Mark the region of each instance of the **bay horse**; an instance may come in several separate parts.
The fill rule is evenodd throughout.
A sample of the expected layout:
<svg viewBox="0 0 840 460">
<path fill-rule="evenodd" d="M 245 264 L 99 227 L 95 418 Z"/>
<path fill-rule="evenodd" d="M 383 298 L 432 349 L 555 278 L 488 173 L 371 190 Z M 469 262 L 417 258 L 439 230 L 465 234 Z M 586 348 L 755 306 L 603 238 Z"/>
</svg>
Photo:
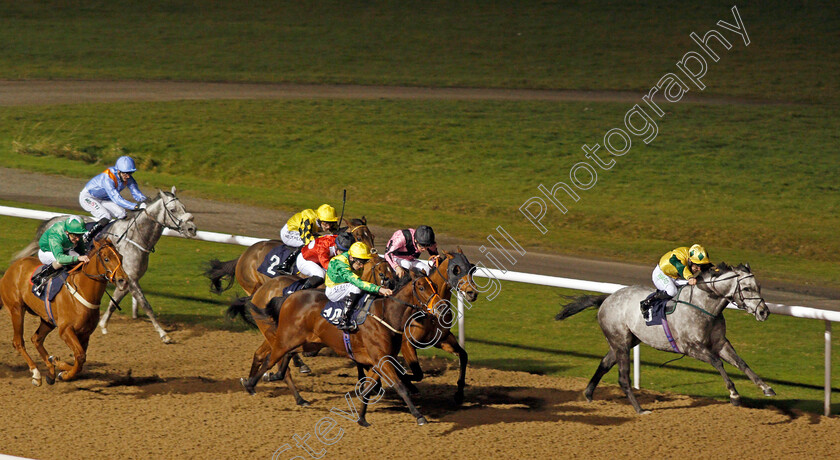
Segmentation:
<svg viewBox="0 0 840 460">
<path fill-rule="evenodd" d="M 301 397 L 288 370 L 291 352 L 302 348 L 328 346 L 339 355 L 351 358 L 366 375 L 361 395 L 367 395 L 380 386 L 380 376 L 392 384 L 420 426 L 428 422 L 414 406 L 406 389 L 398 374 L 405 373 L 404 369 L 397 370 L 395 357 L 399 351 L 402 341 L 402 329 L 414 311 L 422 311 L 429 308 L 429 303 L 436 302 L 438 295 L 428 278 L 424 276 L 414 279 L 406 278 L 395 288 L 396 294 L 390 297 L 375 299 L 370 308 L 369 319 L 361 325 L 355 333 L 347 335 L 350 345 L 345 345 L 345 335 L 322 317 L 321 312 L 328 300 L 323 291 L 317 290 L 298 291 L 283 299 L 271 299 L 263 309 L 261 298 L 248 305 L 270 347 L 270 358 L 262 362 L 256 370 L 252 368 L 249 380 L 242 379 L 241 383 L 249 393 L 253 394 L 255 386 L 265 371 L 280 362 L 280 374 L 292 392 L 298 405 L 304 406 L 310 404 Z M 366 413 L 370 398 L 361 398 L 363 403 L 356 422 L 362 426 L 370 426 L 366 419 Z M 429 322 L 432 315 L 424 315 L 422 321 Z"/>
<path fill-rule="evenodd" d="M 89 253 L 90 261 L 76 265 L 70 272 L 62 289 L 51 303 L 49 313 L 44 302 L 31 292 L 30 276 L 41 264 L 37 258 L 29 257 L 15 260 L 0 280 L 0 307 L 6 307 L 10 315 L 14 334 L 13 345 L 26 361 L 32 374 L 32 385 L 41 386 L 41 375 L 35 363 L 25 349 L 23 341 L 24 315 L 27 311 L 41 317 L 40 326 L 31 338 L 40 356 L 48 367 L 47 382 L 52 385 L 56 379 L 67 381 L 73 379 L 81 371 L 85 361 L 90 336 L 96 328 L 100 313 L 99 306 L 109 281 L 124 290 L 130 279 L 122 267 L 122 257 L 108 238 L 93 241 L 93 247 Z M 61 338 L 73 352 L 75 362 L 71 366 L 48 354 L 43 344 L 47 335 L 57 326 Z M 61 370 L 56 377 L 55 367 Z"/>
<path fill-rule="evenodd" d="M 761 388 L 766 396 L 775 396 L 775 392 L 737 355 L 734 348 L 725 336 L 726 326 L 722 312 L 730 302 L 754 316 L 759 321 L 766 320 L 770 312 L 760 293 L 760 287 L 748 264 L 733 268 L 723 263 L 698 275 L 696 285 L 683 287 L 676 296 L 677 306 L 674 312 L 666 318 L 674 342 L 673 346 L 661 327 L 647 326 L 640 312 L 639 304 L 652 290 L 641 286 L 625 287 L 609 295 L 583 296 L 565 306 L 555 319 L 562 320 L 589 307 L 599 308 L 598 321 L 611 349 L 602 360 L 584 392 L 586 399 L 591 402 L 594 391 L 600 380 L 617 362 L 619 366 L 619 384 L 638 415 L 650 413 L 641 408 L 632 391 L 629 380 L 629 350 L 640 342 L 662 351 L 679 352 L 712 365 L 721 375 L 730 394 L 731 404 L 740 406 L 740 396 L 724 368 L 721 360 L 728 362 L 746 374 L 752 382 Z"/>
<path fill-rule="evenodd" d="M 205 276 L 210 279 L 211 287 L 211 292 L 219 294 L 231 287 L 234 280 L 244 289 L 247 295 L 252 295 L 263 283 L 272 278 L 261 273 L 257 270 L 270 252 L 284 243 L 279 240 L 268 240 L 255 243 L 249 247 L 238 258 L 223 262 L 217 259 L 209 260 L 209 267 L 205 272 Z M 349 231 L 359 241 L 366 243 L 370 249 L 374 247 L 374 237 L 367 225 L 365 216 L 360 219 L 343 220 L 349 225 L 340 229 L 340 231 Z M 277 266 L 281 265 L 284 261 L 277 261 Z"/>
<path fill-rule="evenodd" d="M 441 255 L 430 274 L 429 278 L 442 299 L 447 301 L 433 307 L 435 309 L 422 313 L 432 315 L 430 322 L 412 321 L 405 325 L 405 334 L 401 347 L 401 352 L 412 372 L 404 381 L 412 393 L 418 393 L 417 388 L 409 382 L 423 380 L 423 374 L 416 351 L 418 347 L 423 348 L 436 347 L 458 356 L 460 369 L 456 392 L 454 398 L 458 406 L 464 401 L 465 374 L 469 356 L 450 330 L 457 316 L 448 309 L 453 290 L 461 292 L 469 302 L 474 302 L 478 296 L 478 289 L 473 282 L 471 276 L 475 268 L 459 248 L 458 252 L 450 253 L 441 250 Z M 448 313 L 451 321 L 445 319 Z"/>
<path fill-rule="evenodd" d="M 118 287 L 108 308 L 98 324 L 102 333 L 107 334 L 107 323 L 123 297 L 130 292 L 132 296 L 132 317 L 137 318 L 138 304 L 142 307 L 164 344 L 174 343 L 158 321 L 152 308 L 139 285 L 139 281 L 147 270 L 149 257 L 162 235 L 164 228 L 176 231 L 184 237 L 191 238 L 196 237 L 197 231 L 192 214 L 187 211 L 184 205 L 176 195 L 176 189 L 173 185 L 171 192 L 158 191 L 157 195 L 146 203 L 146 208 L 138 211 L 128 211 L 126 218 L 113 221 L 111 226 L 101 233 L 109 235 L 118 251 L 122 254 L 124 262 L 123 267 L 129 278 L 127 286 Z M 46 221 L 40 225 L 36 233 L 36 239 L 14 257 L 17 258 L 36 255 L 38 248 L 38 240 L 45 230 L 58 221 L 67 218 L 63 215 Z M 90 217 L 84 217 L 88 223 L 94 220 Z"/>
<path fill-rule="evenodd" d="M 293 283 L 303 278 L 292 275 L 283 275 L 275 278 L 270 278 L 255 291 L 252 296 L 242 297 L 233 301 L 227 312 L 227 316 L 233 319 L 238 315 L 255 327 L 259 327 L 258 323 L 250 321 L 246 312 L 246 305 L 255 302 L 260 305 L 267 305 L 273 298 L 282 299 L 284 290 Z M 370 262 L 365 264 L 361 279 L 367 282 L 393 288 L 397 281 L 396 275 L 386 260 L 377 254 L 373 254 Z M 265 325 L 267 338 L 254 354 L 251 371 L 251 375 L 267 360 L 270 350 L 270 340 L 273 335 L 273 330 L 270 323 Z M 311 372 L 309 368 L 300 358 L 298 353 L 292 353 L 292 360 L 301 373 L 305 374 Z M 274 374 L 265 374 L 265 380 L 274 381 L 283 379 L 278 372 Z M 311 347 L 305 351 L 316 354 L 320 347 Z"/>
</svg>

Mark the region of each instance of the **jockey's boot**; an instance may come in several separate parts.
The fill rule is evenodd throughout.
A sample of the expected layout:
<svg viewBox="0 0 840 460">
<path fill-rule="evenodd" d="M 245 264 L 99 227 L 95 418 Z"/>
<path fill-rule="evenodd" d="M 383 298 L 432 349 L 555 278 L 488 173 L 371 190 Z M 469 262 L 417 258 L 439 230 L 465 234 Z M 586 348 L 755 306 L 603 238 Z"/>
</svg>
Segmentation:
<svg viewBox="0 0 840 460">
<path fill-rule="evenodd" d="M 87 248 L 101 230 L 110 223 L 110 219 L 102 218 L 83 236 L 84 246 Z"/>
<path fill-rule="evenodd" d="M 324 278 L 319 276 L 311 276 L 305 282 L 300 289 L 302 290 L 315 288 L 324 282 Z"/>
<path fill-rule="evenodd" d="M 46 286 L 48 280 L 61 270 L 62 267 L 58 268 L 54 268 L 52 264 L 49 264 L 42 266 L 40 270 L 33 276 L 31 280 L 33 284 L 34 288 L 34 292 L 39 298 L 43 293 L 43 291 Z"/>
<path fill-rule="evenodd" d="M 291 275 L 295 266 L 297 256 L 300 254 L 302 247 L 299 247 L 294 249 L 292 253 L 288 256 L 281 266 L 278 269 L 279 272 L 283 274 Z"/>
<path fill-rule="evenodd" d="M 643 315 L 645 315 L 650 308 L 658 301 L 662 300 L 671 299 L 672 296 L 665 291 L 657 290 L 653 295 L 640 302 L 640 308 Z"/>
<path fill-rule="evenodd" d="M 343 331 L 352 332 L 356 330 L 356 325 L 352 318 L 355 309 L 359 299 L 364 294 L 360 293 L 355 293 L 349 295 L 345 300 L 345 311 L 343 317 L 339 320 L 338 329 Z"/>
</svg>

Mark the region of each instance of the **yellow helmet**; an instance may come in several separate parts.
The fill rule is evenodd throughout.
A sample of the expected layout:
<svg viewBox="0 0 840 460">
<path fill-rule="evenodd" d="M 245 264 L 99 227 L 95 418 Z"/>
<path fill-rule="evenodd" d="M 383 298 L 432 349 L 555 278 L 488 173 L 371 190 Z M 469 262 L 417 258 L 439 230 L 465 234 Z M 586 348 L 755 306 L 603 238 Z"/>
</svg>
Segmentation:
<svg viewBox="0 0 840 460">
<path fill-rule="evenodd" d="M 318 219 L 323 222 L 337 222 L 338 218 L 336 214 L 335 208 L 327 204 L 322 204 L 317 210 L 316 212 Z"/>
<path fill-rule="evenodd" d="M 367 245 L 361 242 L 354 242 L 350 247 L 348 252 L 350 257 L 357 259 L 368 260 L 372 258 L 372 255 Z"/>
<path fill-rule="evenodd" d="M 699 265 L 706 264 L 712 264 L 706 251 L 700 244 L 695 244 L 689 248 L 689 260 L 694 263 Z"/>
</svg>

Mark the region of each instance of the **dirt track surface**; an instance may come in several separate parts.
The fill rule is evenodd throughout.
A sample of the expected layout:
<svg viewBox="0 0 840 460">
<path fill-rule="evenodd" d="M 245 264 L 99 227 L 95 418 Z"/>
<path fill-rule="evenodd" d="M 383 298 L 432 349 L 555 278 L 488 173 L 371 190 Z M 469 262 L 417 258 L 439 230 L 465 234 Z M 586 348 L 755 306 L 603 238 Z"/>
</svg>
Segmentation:
<svg viewBox="0 0 840 460">
<path fill-rule="evenodd" d="M 162 345 L 143 322 L 116 317 L 107 336 L 95 331 L 89 351 L 87 365 L 79 380 L 32 387 L 24 360 L 9 346 L 0 347 L 0 400 L 5 416 L 0 419 L 0 452 L 34 458 L 104 459 L 191 458 L 268 458 L 285 443 L 294 448 L 279 458 L 310 457 L 296 447 L 292 436 L 306 437 L 315 451 L 325 450 L 325 458 L 408 458 L 419 452 L 428 458 L 478 459 L 513 458 L 653 458 L 832 458 L 840 451 L 840 419 L 787 413 L 771 409 L 736 408 L 724 402 L 643 391 L 639 393 L 640 404 L 654 413 L 637 417 L 610 375 L 589 404 L 580 395 L 587 381 L 475 368 L 468 369 L 465 405 L 458 410 L 451 402 L 458 370 L 441 360 L 426 360 L 427 379 L 419 384 L 421 395 L 413 399 L 431 424 L 419 427 L 392 390 L 368 411 L 369 429 L 330 413 L 332 407 L 347 410 L 344 394 L 353 391 L 356 372 L 345 359 L 328 357 L 306 358 L 315 375 L 301 376 L 292 370 L 301 393 L 313 405 L 299 409 L 283 383 L 260 383 L 256 396 L 248 396 L 237 381 L 247 373 L 251 355 L 262 339 L 258 334 L 186 329 L 171 332 L 178 345 Z M 320 419 L 330 416 L 344 432 L 332 446 L 325 446 L 315 439 L 313 428 Z M 47 339 L 47 350 L 67 360 L 69 351 L 54 331 Z M 1 314 L 0 331 L 10 330 L 8 315 Z M 38 324 L 29 316 L 27 338 Z"/>
</svg>

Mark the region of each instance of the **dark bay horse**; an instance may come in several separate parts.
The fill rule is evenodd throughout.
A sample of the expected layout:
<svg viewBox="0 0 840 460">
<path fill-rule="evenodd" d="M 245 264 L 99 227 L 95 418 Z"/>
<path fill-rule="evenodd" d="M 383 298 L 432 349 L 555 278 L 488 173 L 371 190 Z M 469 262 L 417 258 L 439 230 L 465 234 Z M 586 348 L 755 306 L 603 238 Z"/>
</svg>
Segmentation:
<svg viewBox="0 0 840 460">
<path fill-rule="evenodd" d="M 205 276 L 210 279 L 211 287 L 211 292 L 218 294 L 230 288 L 234 280 L 244 289 L 247 295 L 251 295 L 264 283 L 271 278 L 257 271 L 268 254 L 277 247 L 283 244 L 281 240 L 269 240 L 256 243 L 245 250 L 242 255 L 235 259 L 223 262 L 216 259 L 209 261 L 209 267 L 205 272 Z M 365 216 L 360 219 L 351 219 L 341 230 L 350 232 L 359 241 L 364 242 L 370 248 L 374 247 L 374 236 L 367 226 Z M 278 261 L 279 266 L 283 261 Z"/>
<path fill-rule="evenodd" d="M 246 322 L 250 322 L 246 314 L 246 307 L 250 302 L 259 305 L 267 305 L 273 298 L 282 299 L 284 289 L 301 278 L 296 276 L 284 275 L 274 278 L 270 278 L 255 291 L 252 296 L 242 297 L 233 301 L 226 314 L 231 318 L 241 316 Z M 388 263 L 377 254 L 373 254 L 370 262 L 366 263 L 361 279 L 368 282 L 392 288 L 396 283 L 396 275 Z M 270 349 L 270 340 L 273 335 L 272 323 L 264 325 L 266 339 L 260 347 L 255 351 L 251 371 L 251 375 L 267 360 Z M 300 373 L 310 373 L 309 368 L 302 361 L 297 353 L 292 353 L 292 359 L 295 365 L 300 368 Z M 267 380 L 272 381 L 282 379 L 279 374 L 265 374 Z M 316 353 L 320 347 L 311 347 L 305 351 Z M 257 323 L 252 323 L 254 327 L 259 327 Z"/>
<path fill-rule="evenodd" d="M 433 286 L 426 276 L 414 279 L 406 278 L 402 285 L 398 285 L 394 296 L 375 300 L 371 306 L 368 320 L 362 324 L 356 332 L 348 336 L 353 357 L 348 353 L 342 332 L 325 320 L 320 314 L 328 299 L 322 290 L 297 291 L 283 300 L 273 298 L 265 306 L 254 303 L 248 304 L 270 347 L 270 358 L 264 361 L 256 370 L 253 366 L 248 380 L 243 379 L 242 383 L 246 390 L 253 394 L 254 388 L 264 372 L 280 361 L 280 374 L 291 390 L 298 405 L 309 405 L 298 392 L 291 377 L 291 373 L 287 372 L 291 352 L 302 348 L 328 346 L 338 354 L 354 360 L 365 371 L 367 379 L 361 380 L 364 389 L 359 393 L 365 396 L 380 386 L 380 376 L 393 386 L 404 401 L 420 426 L 428 423 L 413 404 L 406 388 L 399 377 L 405 371 L 394 366 L 402 341 L 402 328 L 414 311 L 425 311 L 437 296 Z M 369 426 L 365 416 L 370 399 L 364 398 L 357 422 L 363 426 Z M 431 315 L 425 315 L 423 321 L 430 321 Z"/>
<path fill-rule="evenodd" d="M 724 368 L 721 360 L 728 362 L 746 374 L 752 382 L 761 388 L 766 396 L 775 396 L 775 392 L 737 355 L 732 345 L 725 337 L 726 327 L 723 311 L 730 302 L 754 315 L 758 321 L 764 321 L 769 316 L 769 310 L 760 293 L 760 287 L 748 265 L 732 267 L 722 263 L 716 267 L 699 275 L 696 286 L 686 286 L 678 292 L 676 309 L 668 318 L 668 324 L 677 348 L 684 354 L 712 365 L 721 375 L 730 394 L 730 400 L 733 405 L 740 406 L 740 396 Z M 555 319 L 562 320 L 589 307 L 599 308 L 598 321 L 611 349 L 602 360 L 583 395 L 591 402 L 594 391 L 600 380 L 617 362 L 619 366 L 619 383 L 636 412 L 640 414 L 650 413 L 641 408 L 632 391 L 629 379 L 629 352 L 631 348 L 641 342 L 663 351 L 674 352 L 671 344 L 661 326 L 646 326 L 639 308 L 640 303 L 652 290 L 639 286 L 630 286 L 619 290 L 610 295 L 584 296 L 565 306 Z"/>
<path fill-rule="evenodd" d="M 478 290 L 470 276 L 474 267 L 459 248 L 457 253 L 442 251 L 437 263 L 431 271 L 429 278 L 442 299 L 446 301 L 436 305 L 432 310 L 422 313 L 432 316 L 431 321 L 411 321 L 405 325 L 405 334 L 401 347 L 401 352 L 413 374 L 405 376 L 407 381 L 422 381 L 423 374 L 415 348 L 428 348 L 433 346 L 442 349 L 459 357 L 460 372 L 455 395 L 455 401 L 459 406 L 464 400 L 465 375 L 469 355 L 460 345 L 450 330 L 457 316 L 448 309 L 453 289 L 462 293 L 469 302 L 474 302 L 478 296 Z M 416 393 L 418 389 L 406 381 L 409 390 Z M 416 318 L 422 314 L 414 313 Z"/>
<path fill-rule="evenodd" d="M 184 205 L 175 194 L 176 190 L 173 186 L 170 192 L 160 191 L 146 203 L 146 208 L 138 211 L 128 211 L 126 218 L 115 221 L 103 234 L 108 234 L 124 260 L 123 268 L 129 277 L 128 285 L 114 291 L 113 299 L 99 323 L 102 333 L 106 335 L 108 321 L 123 297 L 130 292 L 132 296 L 132 317 L 137 318 L 138 305 L 142 306 L 152 325 L 164 343 L 172 343 L 171 339 L 159 323 L 153 310 L 138 283 L 148 268 L 149 257 L 162 235 L 164 228 L 173 230 L 188 238 L 196 237 L 197 231 L 192 214 L 187 211 Z M 17 258 L 36 255 L 38 248 L 38 240 L 45 230 L 58 221 L 67 218 L 62 216 L 46 221 L 39 226 L 35 240 L 14 257 Z M 92 218 L 86 216 L 85 221 L 92 222 Z"/>
<path fill-rule="evenodd" d="M 122 267 L 122 258 L 109 239 L 104 238 L 93 243 L 93 248 L 89 253 L 90 261 L 73 268 L 62 289 L 51 303 L 50 312 L 46 308 L 45 303 L 31 292 L 30 276 L 41 265 L 38 259 L 30 257 L 15 260 L 0 280 L 0 307 L 5 306 L 9 312 L 14 332 L 13 345 L 26 361 L 32 374 L 32 382 L 36 387 L 41 385 L 41 376 L 35 363 L 26 351 L 23 342 L 24 315 L 27 311 L 41 317 L 41 324 L 31 339 L 48 369 L 47 382 L 52 385 L 56 379 L 65 381 L 73 379 L 82 369 L 85 362 L 90 335 L 95 330 L 100 314 L 99 306 L 109 280 L 119 288 L 125 289 L 129 279 Z M 47 335 L 57 326 L 61 338 L 73 352 L 75 362 L 71 366 L 48 354 L 43 344 Z M 56 376 L 56 365 L 62 371 Z"/>
</svg>

